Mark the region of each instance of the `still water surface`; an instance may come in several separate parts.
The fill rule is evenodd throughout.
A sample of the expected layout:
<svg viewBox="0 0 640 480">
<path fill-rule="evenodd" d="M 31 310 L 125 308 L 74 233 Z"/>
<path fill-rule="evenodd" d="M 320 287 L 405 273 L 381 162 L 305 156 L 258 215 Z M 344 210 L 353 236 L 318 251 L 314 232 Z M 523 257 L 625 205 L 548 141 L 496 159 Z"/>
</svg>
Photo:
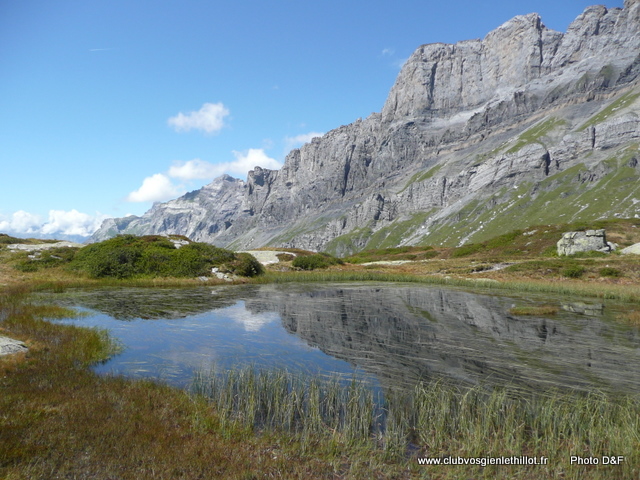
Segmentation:
<svg viewBox="0 0 640 480">
<path fill-rule="evenodd" d="M 115 288 L 52 294 L 58 303 L 87 311 L 89 316 L 65 322 L 107 328 L 124 346 L 123 352 L 96 368 L 97 372 L 159 378 L 178 386 L 187 386 L 198 369 L 222 371 L 238 366 L 281 367 L 296 372 L 373 378 L 383 386 L 413 385 L 418 381 L 444 378 L 465 385 L 506 384 L 539 390 L 548 388 L 595 389 L 623 392 L 640 392 L 640 331 L 613 320 L 626 306 L 543 296 L 509 296 L 411 284 L 295 284 L 287 285 L 235 286 L 165 289 Z M 512 306 L 555 305 L 559 313 L 547 317 L 511 315 Z"/>
</svg>

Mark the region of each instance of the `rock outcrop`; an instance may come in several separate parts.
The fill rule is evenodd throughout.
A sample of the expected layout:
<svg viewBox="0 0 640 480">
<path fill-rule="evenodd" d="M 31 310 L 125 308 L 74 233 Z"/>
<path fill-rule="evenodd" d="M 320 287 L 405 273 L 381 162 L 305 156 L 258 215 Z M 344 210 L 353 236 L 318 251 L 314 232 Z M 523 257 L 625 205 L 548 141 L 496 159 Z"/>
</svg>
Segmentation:
<svg viewBox="0 0 640 480">
<path fill-rule="evenodd" d="M 606 239 L 605 229 L 592 230 L 569 232 L 564 233 L 562 238 L 557 243 L 557 247 L 558 255 L 571 255 L 582 252 L 596 251 L 606 253 L 610 253 L 613 249 L 611 244 Z"/>
<path fill-rule="evenodd" d="M 24 352 L 28 350 L 27 346 L 23 342 L 9 338 L 10 337 L 0 336 L 0 356 Z"/>
<path fill-rule="evenodd" d="M 537 14 L 518 16 L 488 34 L 484 39 L 462 41 L 454 45 L 432 44 L 419 47 L 403 67 L 380 113 L 338 128 L 289 153 L 281 170 L 253 169 L 245 182 L 224 176 L 200 190 L 152 208 L 145 216 L 106 220 L 92 240 L 100 240 L 119 233 L 187 235 L 193 239 L 241 249 L 267 245 L 325 250 L 341 255 L 357 249 L 423 243 L 453 245 L 482 240 L 511 229 L 540 224 L 640 214 L 636 185 L 640 178 L 638 159 L 640 155 L 640 0 L 626 0 L 623 8 L 588 7 L 563 34 L 546 28 Z"/>
<path fill-rule="evenodd" d="M 640 255 L 640 243 L 635 243 L 637 244 L 632 245 L 621 250 L 620 253 L 627 255 L 631 254 L 636 255 Z"/>
</svg>

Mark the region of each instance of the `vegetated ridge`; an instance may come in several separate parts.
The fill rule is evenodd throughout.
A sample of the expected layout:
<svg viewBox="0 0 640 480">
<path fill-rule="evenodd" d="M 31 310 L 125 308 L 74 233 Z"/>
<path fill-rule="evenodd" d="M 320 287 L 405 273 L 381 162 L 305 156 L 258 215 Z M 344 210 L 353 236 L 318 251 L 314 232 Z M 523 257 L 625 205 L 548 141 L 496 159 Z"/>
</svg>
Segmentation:
<svg viewBox="0 0 640 480">
<path fill-rule="evenodd" d="M 639 212 L 640 148 L 640 0 L 625 0 L 624 8 L 589 7 L 562 33 L 548 29 L 536 13 L 516 17 L 489 33 L 484 39 L 468 40 L 452 45 L 439 43 L 419 46 L 403 67 L 381 111 L 334 130 L 289 153 L 281 170 L 253 169 L 245 181 L 224 175 L 201 189 L 165 203 L 158 203 L 141 217 L 107 219 L 91 239 L 97 241 L 119 234 L 181 234 L 196 240 L 236 249 L 270 246 L 303 248 L 343 255 L 364 249 L 409 245 L 436 245 L 453 246 L 482 241 L 505 232 L 534 225 L 637 216 Z"/>
</svg>

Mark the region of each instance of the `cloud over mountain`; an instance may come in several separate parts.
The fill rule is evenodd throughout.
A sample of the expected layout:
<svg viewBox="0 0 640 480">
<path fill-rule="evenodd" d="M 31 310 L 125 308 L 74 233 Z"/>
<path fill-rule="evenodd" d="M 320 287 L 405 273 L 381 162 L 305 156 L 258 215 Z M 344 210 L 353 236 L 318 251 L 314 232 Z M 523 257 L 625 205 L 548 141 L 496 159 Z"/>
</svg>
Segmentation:
<svg viewBox="0 0 640 480">
<path fill-rule="evenodd" d="M 186 114 L 181 112 L 177 115 L 168 119 L 167 123 L 179 132 L 187 132 L 191 130 L 201 130 L 208 134 L 213 134 L 219 132 L 225 125 L 223 119 L 231 113 L 222 103 L 206 103 L 197 111 L 191 111 Z"/>
</svg>

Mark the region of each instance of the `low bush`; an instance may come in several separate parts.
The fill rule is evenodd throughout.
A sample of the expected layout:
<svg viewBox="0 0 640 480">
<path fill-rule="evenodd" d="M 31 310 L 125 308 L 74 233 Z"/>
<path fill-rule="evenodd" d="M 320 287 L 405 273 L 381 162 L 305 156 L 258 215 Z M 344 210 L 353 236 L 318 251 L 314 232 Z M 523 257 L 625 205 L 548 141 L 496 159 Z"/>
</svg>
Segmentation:
<svg viewBox="0 0 640 480">
<path fill-rule="evenodd" d="M 73 247 L 57 247 L 31 254 L 24 252 L 24 258 L 14 265 L 14 269 L 24 272 L 32 272 L 39 271 L 40 269 L 56 267 L 57 266 L 69 264 L 73 259 L 76 253 L 80 249 Z"/>
<path fill-rule="evenodd" d="M 562 271 L 562 275 L 569 278 L 579 278 L 584 274 L 586 270 L 583 266 L 573 265 L 566 268 Z"/>
<path fill-rule="evenodd" d="M 0 233 L 0 245 L 8 244 L 23 243 L 29 243 L 22 239 L 18 238 L 8 235 L 9 234 Z"/>
<path fill-rule="evenodd" d="M 312 270 L 324 268 L 338 264 L 343 264 L 343 261 L 328 254 L 321 253 L 305 256 L 299 256 L 294 259 L 291 266 L 305 270 Z"/>
<path fill-rule="evenodd" d="M 78 252 L 71 263 L 72 268 L 86 273 L 93 278 L 115 277 L 120 279 L 136 277 L 193 277 L 210 275 L 212 266 L 243 276 L 254 276 L 263 272 L 262 267 L 255 258 L 247 254 L 239 254 L 204 243 L 194 242 L 178 248 L 167 238 L 159 236 L 146 236 L 122 235 L 111 239 L 85 247 Z"/>
<path fill-rule="evenodd" d="M 266 271 L 263 266 L 255 257 L 248 253 L 245 252 L 237 254 L 237 258 L 231 265 L 232 272 L 239 276 L 249 277 L 254 277 L 262 274 Z"/>
<path fill-rule="evenodd" d="M 615 268 L 609 267 L 605 267 L 600 269 L 598 273 L 602 277 L 618 277 L 622 276 L 622 272 L 619 270 Z"/>
</svg>

